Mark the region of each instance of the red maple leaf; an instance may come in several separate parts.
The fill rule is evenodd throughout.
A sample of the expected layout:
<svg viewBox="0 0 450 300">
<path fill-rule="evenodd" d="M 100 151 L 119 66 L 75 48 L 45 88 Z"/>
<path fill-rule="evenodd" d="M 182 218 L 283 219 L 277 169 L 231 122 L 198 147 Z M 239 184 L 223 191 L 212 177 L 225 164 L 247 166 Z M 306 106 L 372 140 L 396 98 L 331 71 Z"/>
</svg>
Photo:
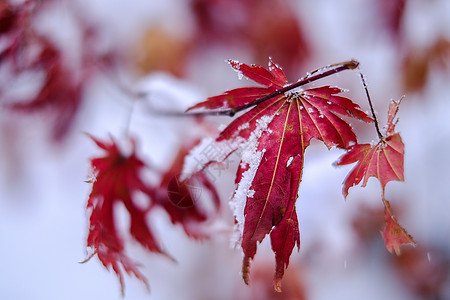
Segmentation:
<svg viewBox="0 0 450 300">
<path fill-rule="evenodd" d="M 92 158 L 91 163 L 95 177 L 92 181 L 92 190 L 89 196 L 87 207 L 88 211 L 91 211 L 89 233 L 87 240 L 87 246 L 94 250 L 87 261 L 96 254 L 106 268 L 111 267 L 119 278 L 123 294 L 124 288 L 124 280 L 120 265 L 128 274 L 136 276 L 148 287 L 148 282 L 132 260 L 126 254 L 123 239 L 119 234 L 114 212 L 118 204 L 123 204 L 130 216 L 130 224 L 129 231 L 132 238 L 148 250 L 168 256 L 161 248 L 146 220 L 150 211 L 156 207 L 163 208 L 171 218 L 172 223 L 182 225 L 187 235 L 194 238 L 204 238 L 208 237 L 203 227 L 220 207 L 219 198 L 214 187 L 204 174 L 198 174 L 184 181 L 178 181 L 184 155 L 188 152 L 187 148 L 182 147 L 172 165 L 162 176 L 160 185 L 153 186 L 143 181 L 140 175 L 145 168 L 152 171 L 142 160 L 137 157 L 135 141 L 131 140 L 132 149 L 128 155 L 120 149 L 116 142 L 103 142 L 95 138 L 91 137 L 99 148 L 103 149 L 106 153 L 102 157 Z M 200 195 L 196 194 L 193 188 L 201 189 L 209 193 L 213 202 L 213 211 L 204 209 L 199 200 Z M 139 196 L 148 198 L 145 206 L 135 198 Z"/>
<path fill-rule="evenodd" d="M 274 281 L 274 290 L 281 291 L 281 279 L 288 264 L 291 253 L 295 245 L 299 248 L 300 241 L 297 216 L 295 206 L 302 174 L 304 153 L 312 138 L 323 141 L 328 148 L 334 146 L 347 149 L 352 143 L 356 143 L 356 137 L 350 125 L 339 116 L 345 116 L 367 121 L 373 121 L 357 105 L 348 99 L 337 95 L 342 91 L 338 88 L 326 86 L 292 92 L 292 88 L 311 81 L 315 74 L 333 74 L 332 68 L 319 69 L 293 85 L 289 85 L 282 69 L 270 60 L 268 70 L 262 67 L 230 61 L 231 67 L 246 77 L 266 87 L 260 88 L 251 87 L 232 90 L 189 108 L 224 109 L 231 115 L 240 110 L 254 106 L 252 109 L 237 118 L 225 128 L 215 140 L 207 140 L 191 153 L 186 162 L 186 169 L 200 171 L 210 164 L 224 159 L 237 150 L 241 151 L 241 159 L 236 178 L 237 187 L 232 202 L 236 209 L 235 215 L 241 236 L 240 240 L 244 255 L 242 272 L 244 280 L 248 284 L 250 260 L 254 258 L 258 244 L 270 233 L 272 248 L 276 256 L 276 269 Z M 212 145 L 217 149 L 222 149 L 222 156 L 215 153 L 208 155 L 201 149 Z M 346 69 L 356 68 L 357 63 L 353 61 L 341 65 Z"/>
<path fill-rule="evenodd" d="M 96 254 L 106 268 L 112 267 L 119 278 L 123 293 L 124 285 L 123 276 L 119 267 L 121 263 L 126 272 L 134 275 L 148 286 L 147 280 L 137 268 L 136 264 L 127 257 L 124 251 L 124 243 L 117 231 L 114 210 L 119 202 L 123 204 L 130 214 L 130 233 L 135 240 L 150 251 L 164 254 L 156 240 L 146 221 L 147 209 L 139 207 L 134 203 L 133 198 L 137 191 L 149 195 L 153 195 L 155 191 L 142 181 L 139 173 L 147 165 L 136 156 L 134 142 L 131 155 L 125 155 L 114 141 L 110 143 L 102 142 L 92 137 L 97 146 L 107 152 L 104 156 L 91 159 L 91 164 L 95 173 L 95 177 L 87 205 L 88 210 L 91 210 L 89 233 L 86 245 L 94 250 L 92 256 Z"/>
<path fill-rule="evenodd" d="M 366 144 L 355 144 L 338 160 L 337 165 L 344 165 L 358 162 L 344 181 L 343 193 L 346 198 L 348 191 L 351 186 L 357 185 L 363 180 L 362 186 L 364 187 L 370 177 L 374 177 L 378 179 L 382 188 L 382 199 L 385 206 L 385 220 L 386 226 L 382 234 L 386 247 L 391 253 L 393 248 L 397 254 L 400 254 L 400 244 L 415 243 L 412 237 L 399 225 L 392 212 L 389 203 L 385 197 L 385 187 L 388 182 L 393 181 L 404 181 L 404 146 L 400 134 L 395 132 L 395 126 L 398 120 L 395 120 L 399 107 L 400 101 L 396 102 L 394 101 L 389 106 L 387 127 L 384 135 L 379 132 L 380 140 L 376 145 Z"/>
</svg>

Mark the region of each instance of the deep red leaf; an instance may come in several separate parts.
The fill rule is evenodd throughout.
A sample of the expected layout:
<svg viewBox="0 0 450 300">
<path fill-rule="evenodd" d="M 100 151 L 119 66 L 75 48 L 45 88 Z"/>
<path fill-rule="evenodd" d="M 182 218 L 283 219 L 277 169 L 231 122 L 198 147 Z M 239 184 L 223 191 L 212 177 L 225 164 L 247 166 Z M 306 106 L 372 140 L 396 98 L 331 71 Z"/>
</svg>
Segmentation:
<svg viewBox="0 0 450 300">
<path fill-rule="evenodd" d="M 317 88 L 282 93 L 258 104 L 229 124 L 211 144 L 225 152 L 220 158 L 212 156 L 201 159 L 200 164 L 196 154 L 202 153 L 200 148 L 210 146 L 203 144 L 192 152 L 185 165 L 193 165 L 193 161 L 197 161 L 196 170 L 202 169 L 214 162 L 218 162 L 237 150 L 241 151 L 241 159 L 236 178 L 237 187 L 232 201 L 237 222 L 237 229 L 241 234 L 241 243 L 244 254 L 243 267 L 242 271 L 244 280 L 248 284 L 250 261 L 257 252 L 257 243 L 262 241 L 267 234 L 271 235 L 272 247 L 276 257 L 276 267 L 274 286 L 276 290 L 281 290 L 281 279 L 288 264 L 290 255 L 294 247 L 300 240 L 295 205 L 302 173 L 304 153 L 312 138 L 323 141 L 328 148 L 335 146 L 346 149 L 357 139 L 350 125 L 339 116 L 346 116 L 368 121 L 372 120 L 354 103 L 348 99 L 337 95 L 342 90 L 326 86 Z M 286 77 L 280 67 L 270 61 L 269 70 L 232 61 L 232 67 L 247 77 L 276 91 L 281 89 L 287 85 Z M 223 107 L 229 108 L 231 104 L 222 101 L 219 106 L 216 100 L 231 93 L 227 91 L 224 95 L 214 97 L 194 107 L 214 108 Z M 255 95 L 255 99 L 268 95 L 265 91 L 260 95 Z"/>
</svg>

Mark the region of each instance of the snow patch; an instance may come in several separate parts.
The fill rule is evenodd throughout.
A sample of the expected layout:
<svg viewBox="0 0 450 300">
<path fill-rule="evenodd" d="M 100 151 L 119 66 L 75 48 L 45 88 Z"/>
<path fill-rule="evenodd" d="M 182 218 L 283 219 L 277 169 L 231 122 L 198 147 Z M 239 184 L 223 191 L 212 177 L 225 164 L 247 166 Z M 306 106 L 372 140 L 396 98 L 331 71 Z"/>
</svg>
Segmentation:
<svg viewBox="0 0 450 300">
<path fill-rule="evenodd" d="M 247 141 L 243 142 L 241 146 L 243 150 L 241 156 L 241 167 L 248 168 L 242 175 L 241 181 L 240 181 L 230 202 L 230 208 L 232 209 L 236 222 L 233 236 L 231 240 L 231 245 L 234 247 L 238 247 L 242 238 L 244 226 L 244 211 L 247 199 L 253 197 L 255 192 L 251 187 L 254 178 L 266 149 L 259 151 L 257 150 L 259 143 L 259 139 L 264 132 L 269 132 L 268 127 L 274 116 L 264 116 L 257 120 L 257 125 L 255 129 L 251 134 Z"/>
<path fill-rule="evenodd" d="M 294 158 L 294 156 L 292 156 L 288 159 L 286 167 L 289 167 L 291 165 Z"/>
</svg>

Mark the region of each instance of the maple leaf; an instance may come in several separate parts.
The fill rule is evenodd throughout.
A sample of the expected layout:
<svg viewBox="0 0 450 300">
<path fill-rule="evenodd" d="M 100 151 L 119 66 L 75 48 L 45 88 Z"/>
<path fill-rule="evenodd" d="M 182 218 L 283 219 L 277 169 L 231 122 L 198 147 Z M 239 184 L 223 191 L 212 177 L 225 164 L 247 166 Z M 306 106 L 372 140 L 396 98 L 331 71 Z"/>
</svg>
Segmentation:
<svg viewBox="0 0 450 300">
<path fill-rule="evenodd" d="M 385 220 L 386 226 L 382 234 L 387 249 L 391 253 L 393 248 L 398 255 L 400 252 L 400 244 L 415 244 L 413 239 L 404 228 L 400 226 L 391 211 L 390 204 L 385 197 L 385 187 L 388 182 L 393 181 L 404 181 L 404 146 L 400 134 L 395 132 L 395 126 L 398 121 L 395 116 L 398 112 L 400 102 L 393 101 L 389 107 L 386 131 L 384 135 L 379 132 L 380 140 L 376 145 L 366 144 L 355 144 L 337 161 L 336 165 L 345 165 L 357 162 L 356 164 L 344 181 L 343 194 L 347 198 L 349 188 L 363 181 L 362 186 L 364 187 L 370 177 L 374 177 L 378 179 L 382 188 L 382 199 L 385 206 Z"/>
<path fill-rule="evenodd" d="M 196 24 L 195 41 L 193 47 L 202 47 L 206 44 L 213 44 L 217 47 L 224 45 L 242 46 L 249 51 L 248 55 L 254 58 L 257 63 L 265 63 L 268 56 L 274 57 L 281 65 L 290 66 L 288 72 L 295 71 L 298 66 L 307 62 L 311 52 L 311 45 L 301 20 L 297 17 L 288 3 L 282 0 L 271 0 L 267 1 L 253 0 L 188 0 L 188 5 L 192 12 L 193 20 Z"/>
<path fill-rule="evenodd" d="M 118 264 L 121 264 L 126 272 L 134 275 L 148 287 L 147 281 L 137 268 L 136 264 L 129 259 L 124 252 L 123 240 L 119 235 L 115 226 L 114 210 L 117 203 L 121 202 L 129 212 L 131 218 L 130 223 L 130 233 L 135 240 L 150 251 L 165 254 L 158 244 L 145 219 L 147 210 L 135 205 L 133 197 L 138 191 L 151 196 L 155 192 L 141 180 L 139 173 L 145 167 L 145 163 L 138 158 L 135 152 L 135 146 L 133 141 L 132 153 L 128 156 L 123 153 L 115 142 L 106 143 L 92 137 L 97 146 L 107 152 L 104 156 L 91 159 L 91 164 L 96 174 L 86 208 L 91 211 L 89 233 L 87 240 L 87 246 L 94 249 L 92 256 L 96 254 L 106 268 L 112 267 L 119 278 L 123 293 L 124 285 L 123 276 Z"/>
<path fill-rule="evenodd" d="M 147 280 L 137 268 L 137 264 L 130 259 L 125 253 L 124 241 L 117 231 L 114 211 L 118 203 L 122 203 L 130 215 L 130 226 L 129 231 L 134 240 L 151 252 L 159 253 L 172 258 L 161 249 L 146 220 L 149 212 L 156 207 L 162 208 L 170 217 L 173 224 L 181 224 L 188 236 L 196 239 L 209 237 L 202 227 L 218 210 L 220 206 L 218 194 L 210 180 L 203 174 L 197 174 L 185 181 L 178 181 L 184 157 L 189 149 L 185 147 L 181 148 L 171 167 L 161 177 L 161 183 L 157 186 L 146 184 L 140 177 L 141 172 L 148 167 L 136 154 L 136 143 L 131 139 L 132 148 L 129 154 L 125 154 L 119 147 L 115 141 L 109 142 L 103 142 L 91 136 L 96 145 L 107 153 L 103 156 L 94 158 L 90 161 L 96 177 L 92 180 L 92 188 L 86 208 L 91 211 L 89 233 L 86 244 L 94 251 L 86 261 L 96 255 L 106 268 L 111 267 L 118 276 L 123 294 L 124 290 L 124 280 L 120 265 L 128 274 L 133 275 L 149 287 Z M 199 200 L 200 195 L 195 194 L 194 188 L 201 188 L 209 193 L 213 202 L 212 211 L 203 208 Z M 137 204 L 136 195 L 147 197 L 148 205 Z"/>
<path fill-rule="evenodd" d="M 299 248 L 300 240 L 295 204 L 302 175 L 304 153 L 312 138 L 323 141 L 328 148 L 334 146 L 347 149 L 352 143 L 356 143 L 356 137 L 350 125 L 339 116 L 346 116 L 370 122 L 371 118 L 361 111 L 359 106 L 348 99 L 337 95 L 343 90 L 327 86 L 292 92 L 292 88 L 311 81 L 314 76 L 309 75 L 299 82 L 289 85 L 282 69 L 270 60 L 268 69 L 257 66 L 230 61 L 231 67 L 246 77 L 266 87 L 260 88 L 249 87 L 233 90 L 209 99 L 188 109 L 228 109 L 231 115 L 245 108 L 254 107 L 230 123 L 219 135 L 215 141 L 209 140 L 192 151 L 185 164 L 198 172 L 209 165 L 227 157 L 237 150 L 241 150 L 241 159 L 236 178 L 237 187 L 232 200 L 241 244 L 244 254 L 242 272 L 244 281 L 248 283 L 250 267 L 250 260 L 254 258 L 258 244 L 270 233 L 272 247 L 276 257 L 276 268 L 274 282 L 274 290 L 281 291 L 281 279 L 295 245 Z M 202 149 L 212 144 L 215 148 L 223 150 L 224 155 L 206 156 Z M 332 67 L 315 71 L 320 76 L 336 73 Z M 357 63 L 353 61 L 341 64 L 342 70 L 356 67 Z"/>
</svg>

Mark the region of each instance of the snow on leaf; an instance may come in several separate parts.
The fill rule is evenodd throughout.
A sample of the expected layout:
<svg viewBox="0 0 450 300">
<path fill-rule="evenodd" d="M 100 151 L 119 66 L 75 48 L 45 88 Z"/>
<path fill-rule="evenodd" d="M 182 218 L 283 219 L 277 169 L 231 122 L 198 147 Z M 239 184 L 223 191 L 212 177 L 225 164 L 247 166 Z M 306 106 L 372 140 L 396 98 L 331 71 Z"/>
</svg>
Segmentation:
<svg viewBox="0 0 450 300">
<path fill-rule="evenodd" d="M 95 176 L 87 205 L 88 211 L 91 211 L 89 233 L 87 240 L 87 246 L 91 248 L 106 268 L 112 267 L 119 278 L 123 292 L 124 286 L 123 275 L 119 267 L 120 263 L 126 272 L 134 275 L 148 286 L 147 280 L 137 268 L 136 264 L 129 259 L 124 251 L 124 244 L 122 238 L 118 233 L 114 216 L 115 203 L 121 202 L 130 213 L 130 234 L 135 240 L 150 251 L 165 254 L 159 246 L 146 220 L 147 211 L 134 203 L 133 195 L 137 190 L 149 195 L 155 192 L 140 179 L 139 173 L 146 165 L 136 156 L 134 143 L 131 155 L 125 155 L 114 141 L 110 143 L 103 142 L 91 136 L 97 146 L 106 152 L 104 156 L 93 158 L 91 163 Z"/>
<path fill-rule="evenodd" d="M 276 268 L 274 280 L 274 289 L 281 291 L 281 281 L 285 269 L 289 263 L 289 258 L 295 245 L 299 246 L 300 240 L 295 204 L 302 175 L 304 153 L 312 138 L 323 141 L 328 148 L 334 146 L 346 149 L 352 144 L 356 143 L 356 137 L 350 125 L 339 116 L 346 116 L 370 122 L 371 118 L 361 111 L 359 106 L 348 99 L 337 95 L 342 91 L 333 87 L 326 86 L 287 93 L 280 93 L 273 97 L 259 103 L 229 124 L 212 143 L 217 146 L 226 143 L 232 146 L 226 154 L 225 158 L 235 151 L 241 149 L 241 160 L 236 177 L 237 187 L 232 200 L 237 226 L 242 235 L 239 239 L 244 253 L 242 271 L 244 282 L 249 283 L 250 262 L 257 252 L 257 245 L 269 233 L 276 258 Z M 287 86 L 286 76 L 280 67 L 270 61 L 268 69 L 230 61 L 231 66 L 247 77 L 265 86 L 272 91 L 281 90 Z M 231 93 L 226 91 L 223 95 L 210 98 L 206 101 L 196 105 L 191 109 L 201 107 L 211 109 L 220 107 L 231 108 L 233 104 L 218 98 Z M 202 162 L 196 169 L 201 170 L 218 160 L 210 159 Z M 249 103 L 269 94 L 265 90 L 260 94 L 244 103 Z"/>
</svg>

